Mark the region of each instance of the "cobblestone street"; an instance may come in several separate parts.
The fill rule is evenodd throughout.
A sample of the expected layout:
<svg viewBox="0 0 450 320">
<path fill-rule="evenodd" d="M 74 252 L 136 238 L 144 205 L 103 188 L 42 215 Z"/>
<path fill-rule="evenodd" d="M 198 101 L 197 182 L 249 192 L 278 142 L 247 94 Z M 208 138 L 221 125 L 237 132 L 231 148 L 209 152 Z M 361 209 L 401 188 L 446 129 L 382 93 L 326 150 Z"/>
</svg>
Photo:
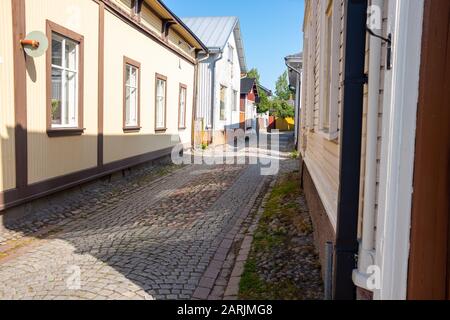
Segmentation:
<svg viewBox="0 0 450 320">
<path fill-rule="evenodd" d="M 244 238 L 242 228 L 251 217 L 250 213 L 259 200 L 265 188 L 274 177 L 260 175 L 259 165 L 190 165 L 174 169 L 160 177 L 146 177 L 151 174 L 145 171 L 117 184 L 120 189 L 96 198 L 94 203 L 84 202 L 82 197 L 70 205 L 70 214 L 64 215 L 64 207 L 59 207 L 61 215 L 47 221 L 51 227 L 24 222 L 13 225 L 2 236 L 0 244 L 0 299 L 184 299 L 223 298 L 226 285 L 226 270 L 231 269 L 234 263 L 228 258 L 235 242 Z"/>
</svg>

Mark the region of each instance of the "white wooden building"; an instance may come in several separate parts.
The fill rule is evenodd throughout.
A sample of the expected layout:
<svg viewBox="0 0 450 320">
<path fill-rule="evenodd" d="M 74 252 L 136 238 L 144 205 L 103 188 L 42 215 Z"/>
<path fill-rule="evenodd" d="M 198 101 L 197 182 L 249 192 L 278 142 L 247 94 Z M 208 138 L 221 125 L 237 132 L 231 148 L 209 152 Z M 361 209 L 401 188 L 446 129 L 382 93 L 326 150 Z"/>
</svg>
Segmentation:
<svg viewBox="0 0 450 320">
<path fill-rule="evenodd" d="M 239 128 L 240 116 L 239 104 L 240 94 L 241 74 L 246 73 L 246 64 L 243 43 L 238 17 L 193 17 L 181 19 L 208 48 L 209 53 L 199 59 L 199 79 L 196 120 L 202 123 L 202 129 L 209 133 L 209 139 L 217 143 L 224 142 L 224 133 L 229 129 Z"/>
</svg>

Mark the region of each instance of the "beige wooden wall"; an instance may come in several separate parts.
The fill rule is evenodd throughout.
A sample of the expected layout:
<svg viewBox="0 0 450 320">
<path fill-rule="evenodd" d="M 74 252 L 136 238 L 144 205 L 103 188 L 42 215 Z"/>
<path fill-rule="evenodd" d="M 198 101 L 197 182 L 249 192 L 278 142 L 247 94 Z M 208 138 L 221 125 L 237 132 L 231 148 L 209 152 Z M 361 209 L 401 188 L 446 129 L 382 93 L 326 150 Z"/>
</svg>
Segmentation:
<svg viewBox="0 0 450 320">
<path fill-rule="evenodd" d="M 0 1 L 0 19 L 1 23 L 0 34 L 0 137 L 1 141 L 0 146 L 0 191 L 3 191 L 15 188 L 15 138 L 14 133 L 15 127 L 14 104 L 14 84 L 13 61 L 12 34 L 12 26 L 11 1 Z"/>
<path fill-rule="evenodd" d="M 46 19 L 58 24 L 84 36 L 84 126 L 86 130 L 83 136 L 50 138 L 46 135 L 46 56 L 28 60 L 27 65 L 28 70 L 27 77 L 28 171 L 30 184 L 97 166 L 97 142 L 98 82 L 98 29 L 99 13 L 98 4 L 91 0 L 26 0 L 26 23 L 27 33 L 36 30 L 46 32 Z"/>
<path fill-rule="evenodd" d="M 105 164 L 122 159 L 169 147 L 179 142 L 189 143 L 191 139 L 191 128 L 194 76 L 194 66 L 168 49 L 153 41 L 127 24 L 111 13 L 106 12 L 105 19 L 105 86 L 105 93 L 104 154 Z M 142 129 L 136 133 L 123 133 L 123 56 L 133 59 L 141 64 L 140 108 Z M 156 72 L 167 77 L 167 132 L 159 134 L 155 133 L 155 78 Z M 188 89 L 186 119 L 187 129 L 178 131 L 178 117 L 179 89 L 180 83 L 187 85 Z"/>
<path fill-rule="evenodd" d="M 319 124 L 321 95 L 323 95 L 320 74 L 322 61 L 321 56 L 322 45 L 321 32 L 324 27 L 319 16 L 325 12 L 329 0 L 321 0 L 317 1 L 309 1 L 309 12 L 307 12 L 304 31 L 307 51 L 304 55 L 305 59 L 304 70 L 304 101 L 305 107 L 303 111 L 302 145 L 306 147 L 303 152 L 304 159 L 332 225 L 336 228 L 337 210 L 337 200 L 339 185 L 339 165 L 340 157 L 339 138 L 332 140 L 320 132 Z M 344 55 L 344 45 L 343 47 L 345 28 L 345 0 L 334 0 L 339 1 L 338 10 L 332 12 L 339 17 L 340 24 L 339 77 L 341 83 L 343 79 Z M 342 89 L 339 85 L 337 100 L 337 116 L 338 130 L 340 125 L 340 113 L 342 106 Z"/>
<path fill-rule="evenodd" d="M 338 193 L 339 185 L 339 168 L 340 154 L 339 137 L 335 140 L 331 141 L 320 132 L 319 121 L 320 98 L 322 94 L 320 73 L 321 59 L 321 28 L 320 15 L 324 10 L 329 0 L 321 0 L 317 1 L 309 1 L 309 10 L 306 14 L 305 27 L 305 38 L 304 93 L 303 101 L 304 105 L 302 125 L 302 142 L 304 158 L 325 208 L 333 225 L 336 225 Z M 334 0 L 340 2 L 340 10 L 333 13 L 339 15 L 340 24 L 339 51 L 339 93 L 337 97 L 338 109 L 338 126 L 340 130 L 340 118 L 343 102 L 343 87 L 345 60 L 345 0 Z M 366 154 L 368 88 L 366 84 L 364 91 L 364 104 L 362 142 L 361 175 L 360 207 L 362 208 L 364 201 L 364 183 Z M 381 152 L 382 120 L 382 111 L 384 87 L 384 75 L 386 56 L 386 51 L 384 46 L 380 66 L 381 70 L 379 114 L 378 121 L 378 145 L 377 168 L 378 174 L 376 190 L 378 196 L 379 171 Z M 386 34 L 387 2 L 383 11 L 383 27 L 382 34 Z M 367 44 L 366 57 L 366 72 L 368 72 L 370 48 Z M 366 43 L 369 44 L 369 37 Z"/>
</svg>

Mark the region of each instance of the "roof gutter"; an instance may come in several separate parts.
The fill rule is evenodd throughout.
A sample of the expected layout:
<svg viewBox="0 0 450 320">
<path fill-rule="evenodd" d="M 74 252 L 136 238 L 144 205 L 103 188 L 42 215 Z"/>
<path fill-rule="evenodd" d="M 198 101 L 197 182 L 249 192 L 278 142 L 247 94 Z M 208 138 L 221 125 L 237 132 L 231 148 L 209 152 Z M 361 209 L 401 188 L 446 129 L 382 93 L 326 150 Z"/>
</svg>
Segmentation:
<svg viewBox="0 0 450 320">
<path fill-rule="evenodd" d="M 296 73 L 300 76 L 303 75 L 300 73 L 302 72 L 298 70 L 290 65 L 289 64 L 288 60 L 286 59 L 285 58 L 285 63 L 287 67 L 290 71 L 292 71 Z"/>
<path fill-rule="evenodd" d="M 352 274 L 357 265 L 356 258 L 358 251 L 358 225 L 360 181 L 362 134 L 364 85 L 368 81 L 364 72 L 366 44 L 366 38 L 367 0 L 349 0 L 347 10 L 345 65 L 344 98 L 341 121 L 340 156 L 340 183 L 338 199 L 338 208 L 335 256 L 333 296 L 334 300 L 354 300 L 356 296 L 356 288 L 352 280 Z"/>
</svg>

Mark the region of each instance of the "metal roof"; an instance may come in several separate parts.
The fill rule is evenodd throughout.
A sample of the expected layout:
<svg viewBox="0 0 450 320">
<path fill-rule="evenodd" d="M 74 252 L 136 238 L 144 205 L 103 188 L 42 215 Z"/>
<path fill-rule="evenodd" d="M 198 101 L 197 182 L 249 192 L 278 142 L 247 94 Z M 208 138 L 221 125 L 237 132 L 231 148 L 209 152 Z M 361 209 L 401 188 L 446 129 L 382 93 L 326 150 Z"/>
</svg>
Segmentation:
<svg viewBox="0 0 450 320">
<path fill-rule="evenodd" d="M 237 50 L 242 72 L 246 72 L 246 63 L 243 42 L 240 27 L 239 18 L 230 16 L 228 17 L 194 17 L 182 18 L 182 20 L 186 25 L 207 47 L 211 51 L 217 50 L 222 51 L 225 47 L 232 33 L 234 33 L 237 45 Z"/>
</svg>

